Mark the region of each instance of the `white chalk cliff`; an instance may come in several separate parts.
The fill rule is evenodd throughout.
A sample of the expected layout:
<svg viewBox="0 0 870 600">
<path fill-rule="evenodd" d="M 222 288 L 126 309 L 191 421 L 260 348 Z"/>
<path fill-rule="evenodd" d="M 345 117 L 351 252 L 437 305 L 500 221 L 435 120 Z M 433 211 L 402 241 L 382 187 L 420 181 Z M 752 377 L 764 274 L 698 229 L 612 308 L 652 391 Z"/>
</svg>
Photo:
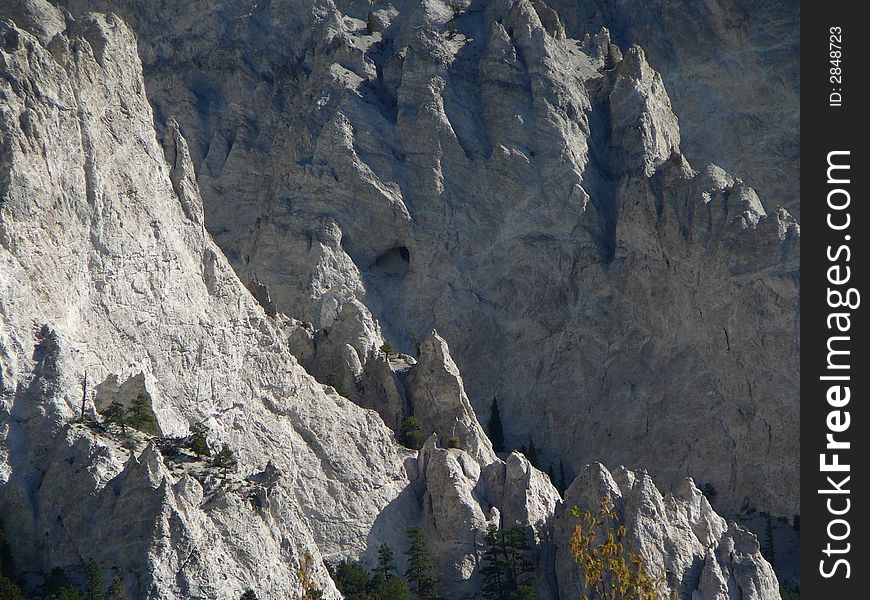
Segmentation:
<svg viewBox="0 0 870 600">
<path fill-rule="evenodd" d="M 666 585 L 685 600 L 778 599 L 778 582 L 754 535 L 733 520 L 748 508 L 789 519 L 798 513 L 799 224 L 775 197 L 792 206 L 795 189 L 761 177 L 765 195 L 721 168 L 682 155 L 681 122 L 665 88 L 686 73 L 660 76 L 640 45 L 615 45 L 608 30 L 579 31 L 594 18 L 542 0 L 350 2 L 329 0 L 213 1 L 12 0 L 0 6 L 0 516 L 18 574 L 35 588 L 54 568 L 81 582 L 85 560 L 96 559 L 107 581 L 119 575 L 129 599 L 236 598 L 250 588 L 263 600 L 300 594 L 299 565 L 310 554 L 313 580 L 328 598 L 340 598 L 324 563 L 350 557 L 370 563 L 383 541 L 402 554 L 408 527 L 423 527 L 447 598 L 480 598 L 482 546 L 487 524 L 522 524 L 532 542 L 538 600 L 577 598 L 579 571 L 569 555 L 572 505 L 591 506 L 604 494 L 613 500 L 634 550 L 668 573 Z M 499 401 L 509 451 L 534 440 L 542 467 L 562 461 L 573 481 L 562 499 L 549 477 L 518 452 L 495 452 L 484 426 L 493 397 Z M 213 446 L 231 448 L 238 464 L 221 469 L 172 444 L 202 422 Z M 156 425 L 146 433 L 109 426 L 105 416 L 113 400 L 130 409 L 142 397 Z M 419 452 L 400 444 L 403 418 L 415 415 L 425 442 Z M 689 477 L 715 491 L 716 513 Z M 692 124 L 693 144 L 706 159 L 700 124 Z M 759 109 L 761 123 L 789 107 Z"/>
</svg>

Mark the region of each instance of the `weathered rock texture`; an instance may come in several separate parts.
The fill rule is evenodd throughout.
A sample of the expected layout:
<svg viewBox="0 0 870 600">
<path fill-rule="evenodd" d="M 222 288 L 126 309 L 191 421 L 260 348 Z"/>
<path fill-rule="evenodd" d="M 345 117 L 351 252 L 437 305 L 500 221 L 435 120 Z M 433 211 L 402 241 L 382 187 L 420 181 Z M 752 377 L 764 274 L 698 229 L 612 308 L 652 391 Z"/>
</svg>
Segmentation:
<svg viewBox="0 0 870 600">
<path fill-rule="evenodd" d="M 0 218 L 0 346 L 3 420 L 0 510 L 19 570 L 45 574 L 57 566 L 78 577 L 83 561 L 92 556 L 108 573 L 119 573 L 131 598 L 237 598 L 245 588 L 256 586 L 266 598 L 288 597 L 299 591 L 295 568 L 305 551 L 316 557 L 315 581 L 335 596 L 319 556 L 357 555 L 365 550 L 371 525 L 407 484 L 403 461 L 412 454 L 399 448 L 379 417 L 332 392 L 326 394 L 288 352 L 277 329 L 239 281 L 202 226 L 199 196 L 182 139 L 168 129 L 175 154 L 167 161 L 155 135 L 133 34 L 117 17 L 93 15 L 71 22 L 47 44 L 7 21 L 0 22 L 0 132 L 2 147 Z M 83 376 L 90 383 L 85 402 L 85 417 L 95 418 L 94 405 L 147 391 L 162 433 L 183 436 L 194 421 L 205 422 L 215 445 L 228 444 L 239 458 L 238 475 L 226 479 L 192 475 L 186 463 L 173 465 L 136 437 L 132 454 L 99 427 L 69 423 L 80 412 Z"/>
<path fill-rule="evenodd" d="M 662 495 L 645 471 L 632 471 L 621 467 L 612 473 L 599 464 L 593 464 L 584 468 L 566 492 L 564 507 L 557 518 L 554 537 L 557 548 L 556 569 L 561 598 L 579 598 L 584 590 L 582 576 L 569 552 L 571 536 L 578 519 L 571 515 L 570 507 L 597 512 L 602 498 L 606 497 L 617 516 L 616 521 L 608 521 L 608 527 L 625 526 L 624 544 L 626 551 L 639 554 L 648 573 L 656 577 L 664 574 L 665 586 L 682 598 L 705 600 L 732 598 L 763 599 L 779 597 L 777 581 L 772 569 L 762 558 L 757 538 L 732 522 L 726 522 L 713 511 L 707 500 L 690 479 L 686 479 L 670 494 Z"/>
<path fill-rule="evenodd" d="M 789 197 L 779 179 L 763 179 L 764 197 L 716 166 L 691 165 L 682 155 L 681 134 L 666 82 L 692 81 L 701 59 L 687 58 L 691 48 L 732 48 L 721 55 L 727 65 L 715 90 L 750 89 L 755 76 L 744 78 L 744 50 L 783 36 L 793 19 L 764 6 L 768 31 L 726 17 L 740 8 L 678 11 L 696 25 L 685 29 L 672 11 L 651 30 L 677 42 L 664 79 L 651 67 L 644 50 L 633 45 L 631 7 L 608 9 L 621 51 L 604 31 L 579 42 L 561 33 L 581 30 L 599 18 L 554 4 L 516 0 L 450 5 L 436 0 L 373 5 L 380 31 L 367 32 L 367 2 L 239 2 L 213 10 L 177 2 L 69 0 L 73 12 L 96 6 L 121 12 L 139 34 L 139 47 L 158 124 L 176 119 L 187 139 L 205 204 L 206 224 L 242 278 L 266 285 L 277 310 L 329 332 L 331 350 L 319 352 L 313 372 L 322 380 L 335 371 L 350 389 L 384 335 L 409 354 L 413 337 L 435 328 L 450 342 L 471 403 L 481 412 L 498 396 L 510 445 L 517 447 L 532 436 L 546 463 L 564 458 L 570 474 L 590 460 L 648 468 L 668 486 L 691 474 L 717 488 L 717 505 L 731 515 L 745 505 L 790 518 L 799 511 L 797 488 L 799 227 L 789 213 L 774 206 Z M 682 106 L 699 106 L 683 121 L 701 158 L 740 155 L 735 143 L 717 145 L 707 127 L 726 135 L 747 130 L 732 123 L 743 114 L 765 138 L 757 148 L 792 148 L 797 141 L 777 115 L 793 113 L 788 95 L 765 86 L 724 109 L 721 93 L 700 94 L 698 84 L 689 92 L 677 89 Z M 769 173 L 788 173 L 775 167 L 793 156 L 767 150 Z M 719 76 L 708 63 L 705 83 Z M 601 73 L 612 53 L 615 68 Z M 748 159 L 724 161 L 740 169 Z M 655 20 L 647 8 L 638 19 Z"/>
<path fill-rule="evenodd" d="M 479 594 L 480 541 L 487 523 L 522 523 L 533 541 L 539 599 L 554 598 L 572 582 L 563 548 L 567 505 L 601 492 L 599 478 L 622 504 L 641 552 L 673 571 L 683 598 L 777 598 L 776 583 L 753 535 L 721 520 L 684 476 L 712 485 L 727 516 L 749 506 L 788 518 L 797 513 L 799 225 L 776 201 L 778 179 L 764 180 L 765 198 L 717 166 L 692 166 L 681 151 L 681 127 L 667 90 L 668 77 L 688 77 L 678 57 L 663 79 L 618 22 L 615 42 L 603 29 L 580 41 L 571 38 L 586 21 L 553 3 L 512 0 L 464 4 L 412 0 L 374 6 L 368 32 L 368 2 L 68 0 L 68 14 L 43 0 L 15 0 L 0 6 L 0 391 L 0 508 L 14 552 L 15 565 L 38 580 L 56 566 L 79 578 L 83 561 L 93 556 L 107 576 L 120 575 L 130 598 L 236 598 L 250 586 L 266 599 L 298 594 L 297 566 L 306 552 L 312 555 L 315 582 L 335 598 L 321 558 L 370 557 L 385 540 L 401 554 L 405 529 L 422 522 L 447 589 L 457 599 Z M 204 422 L 215 445 L 233 448 L 239 464 L 226 472 L 143 434 L 107 428 L 98 415 L 115 399 L 128 407 L 142 393 L 162 436 L 186 436 L 195 422 Z M 498 458 L 476 417 L 497 396 L 510 447 L 533 439 L 545 464 L 564 458 L 570 472 L 581 471 L 563 506 L 548 478 L 517 453 Z M 432 436 L 418 455 L 398 445 L 392 431 L 411 413 Z M 580 468 L 590 460 L 647 468 L 677 500 L 663 498 L 645 475 Z M 386 338 L 409 355 L 419 338 L 419 358 L 379 352 Z M 704 127 L 691 125 L 696 144 Z"/>
<path fill-rule="evenodd" d="M 770 0 L 715 2 L 696 2 L 692 0 L 658 3 L 641 0 L 595 0 L 584 2 L 569 0 L 549 0 L 549 4 L 557 11 L 568 35 L 580 39 L 607 26 L 619 45 L 639 44 L 647 50 L 651 65 L 661 73 L 676 112 L 680 118 L 684 150 L 696 160 L 715 163 L 739 175 L 759 191 L 765 209 L 772 210 L 781 204 L 798 217 L 800 213 L 799 141 L 800 89 L 799 62 L 799 3 Z"/>
</svg>

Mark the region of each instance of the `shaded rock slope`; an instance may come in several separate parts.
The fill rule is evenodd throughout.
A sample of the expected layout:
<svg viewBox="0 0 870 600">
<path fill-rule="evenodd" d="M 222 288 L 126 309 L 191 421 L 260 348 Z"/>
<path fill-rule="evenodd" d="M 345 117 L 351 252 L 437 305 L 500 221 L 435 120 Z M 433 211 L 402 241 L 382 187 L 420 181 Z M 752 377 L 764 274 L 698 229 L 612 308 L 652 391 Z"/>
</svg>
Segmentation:
<svg viewBox="0 0 870 600">
<path fill-rule="evenodd" d="M 729 518 L 746 506 L 789 517 L 797 513 L 797 276 L 800 228 L 790 214 L 717 166 L 693 167 L 680 151 L 680 126 L 661 78 L 638 46 L 615 47 L 605 29 L 577 42 L 548 5 L 518 0 L 449 5 L 435 1 L 376 5 L 324 2 L 214 3 L 65 2 L 68 13 L 42 0 L 18 0 L 0 8 L 0 435 L 0 509 L 17 571 L 34 587 L 56 567 L 81 582 L 83 561 L 94 558 L 107 579 L 119 575 L 130 598 L 236 598 L 251 587 L 264 599 L 299 594 L 301 563 L 328 598 L 339 598 L 323 563 L 351 557 L 370 561 L 382 541 L 402 552 L 408 527 L 422 525 L 450 598 L 477 598 L 486 525 L 521 523 L 532 542 L 538 598 L 572 598 L 578 577 L 568 553 L 572 506 L 611 496 L 638 552 L 669 574 L 666 585 L 685 599 L 777 598 L 777 582 L 752 533 L 717 515 L 686 475 L 716 488 L 718 506 Z M 496 454 L 477 417 L 497 396 L 511 448 L 533 439 L 545 464 L 562 459 L 578 477 L 562 499 L 547 477 L 519 453 Z M 175 445 L 202 423 L 214 448 L 229 447 L 238 463 L 223 469 Z M 124 432 L 105 422 L 111 402 L 146 412 L 150 424 Z M 425 442 L 418 452 L 396 441 L 407 415 L 417 417 Z M 592 460 L 648 468 L 665 496 L 645 472 L 583 465 Z"/>
<path fill-rule="evenodd" d="M 209 3 L 69 0 L 73 13 L 95 8 L 121 13 L 138 34 L 138 47 L 158 128 L 177 121 L 186 139 L 204 202 L 205 224 L 244 283 L 267 289 L 273 308 L 311 326 L 308 367 L 322 382 L 334 373 L 355 402 L 374 407 L 384 370 L 368 363 L 385 337 L 408 355 L 432 327 L 449 341 L 473 406 L 482 413 L 497 396 L 511 448 L 533 441 L 547 464 L 564 460 L 571 475 L 590 460 L 647 468 L 669 486 L 688 474 L 717 488 L 716 506 L 732 515 L 749 507 L 789 519 L 800 512 L 797 490 L 799 225 L 779 204 L 794 204 L 786 188 L 766 179 L 761 197 L 748 184 L 716 166 L 691 163 L 682 153 L 683 129 L 721 149 L 700 158 L 738 155 L 733 144 L 719 144 L 703 127 L 734 132 L 720 97 L 711 93 L 680 126 L 665 82 L 630 36 L 653 27 L 679 38 L 667 80 L 691 78 L 695 67 L 682 60 L 690 43 L 707 48 L 706 30 L 735 29 L 734 36 L 714 35 L 728 69 L 743 70 L 737 55 L 764 31 L 739 36 L 739 23 L 713 10 L 691 13 L 695 26 L 683 31 L 670 13 L 660 23 L 647 11 L 635 16 L 630 4 L 594 13 L 520 0 L 473 2 L 412 1 L 372 5 L 373 32 L 368 32 L 368 2 L 290 2 Z M 764 100 L 757 105 L 760 132 L 787 136 L 790 128 L 777 125 Z M 584 32 L 606 17 L 614 20 L 619 46 L 606 31 Z M 786 161 L 791 154 L 767 149 L 765 155 Z M 717 73 L 708 56 L 706 82 Z M 614 70 L 601 72 L 610 53 Z M 761 23 L 775 21 L 769 6 Z M 751 111 L 745 101 L 732 111 Z M 776 22 L 788 31 L 789 16 Z"/>
</svg>

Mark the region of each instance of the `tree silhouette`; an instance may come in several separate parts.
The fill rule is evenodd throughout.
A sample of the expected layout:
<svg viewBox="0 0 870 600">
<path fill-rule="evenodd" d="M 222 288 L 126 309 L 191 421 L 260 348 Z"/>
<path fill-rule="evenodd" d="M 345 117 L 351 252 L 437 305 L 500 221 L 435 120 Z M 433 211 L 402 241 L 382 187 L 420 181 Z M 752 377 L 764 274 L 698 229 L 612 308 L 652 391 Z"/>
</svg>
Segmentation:
<svg viewBox="0 0 870 600">
<path fill-rule="evenodd" d="M 140 394 L 132 401 L 128 421 L 129 425 L 142 432 L 151 434 L 156 433 L 159 429 L 158 424 L 153 414 L 148 396 L 144 394 Z"/>
<path fill-rule="evenodd" d="M 539 458 L 538 453 L 533 440 L 530 435 L 529 440 L 528 449 L 528 453 L 526 457 L 533 466 L 538 467 L 538 462 Z"/>
<path fill-rule="evenodd" d="M 416 593 L 423 600 L 436 600 L 438 583 L 434 575 L 429 552 L 422 529 L 416 526 L 408 530 L 407 535 L 410 542 L 410 546 L 407 552 L 408 560 L 408 566 L 406 572 L 406 577 Z"/>
<path fill-rule="evenodd" d="M 503 425 L 500 416 L 497 398 L 493 398 L 491 408 L 490 417 L 488 423 L 488 430 L 490 439 L 492 443 L 493 449 L 496 453 L 504 452 L 505 444 Z"/>
<path fill-rule="evenodd" d="M 393 572 L 397 570 L 393 552 L 389 546 L 385 543 L 382 543 L 378 550 L 378 561 L 375 573 L 382 581 L 386 582 L 390 577 Z"/>
<path fill-rule="evenodd" d="M 124 589 L 123 584 L 119 576 L 115 576 L 109 589 L 108 596 L 109 600 L 125 600 L 126 596 Z"/>
<path fill-rule="evenodd" d="M 191 433 L 187 441 L 187 447 L 195 453 L 199 457 L 205 456 L 208 457 L 211 453 L 208 443 L 207 436 L 207 427 L 201 422 L 196 422 L 190 427 Z"/>
<path fill-rule="evenodd" d="M 483 595 L 487 600 L 535 600 L 535 591 L 528 583 L 533 570 L 533 565 L 529 557 L 530 550 L 524 528 L 518 524 L 500 530 L 493 524 L 489 524 L 484 542 L 485 548 L 483 560 L 485 566 L 480 570 L 484 580 Z"/>
<path fill-rule="evenodd" d="M 87 561 L 86 570 L 86 600 L 105 600 L 105 595 L 102 577 L 98 564 L 92 557 Z"/>
</svg>

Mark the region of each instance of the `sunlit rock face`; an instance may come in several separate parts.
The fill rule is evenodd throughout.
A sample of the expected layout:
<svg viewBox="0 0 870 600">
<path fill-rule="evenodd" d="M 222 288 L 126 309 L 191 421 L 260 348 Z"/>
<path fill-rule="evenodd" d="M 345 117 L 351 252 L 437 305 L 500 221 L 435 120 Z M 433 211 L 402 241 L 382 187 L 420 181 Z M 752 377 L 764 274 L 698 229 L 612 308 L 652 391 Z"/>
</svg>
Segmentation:
<svg viewBox="0 0 870 600">
<path fill-rule="evenodd" d="M 681 497 L 686 475 L 715 492 L 715 508 L 729 519 L 750 508 L 788 519 L 800 512 L 797 489 L 799 226 L 795 219 L 797 180 L 784 175 L 792 140 L 772 124 L 794 108 L 787 92 L 775 102 L 746 103 L 746 78 L 735 84 L 733 107 L 722 100 L 723 81 L 791 21 L 786 14 L 773 29 L 775 10 L 765 5 L 755 26 L 733 18 L 735 6 L 698 16 L 678 35 L 674 16 L 568 7 L 567 3 L 515 0 L 482 3 L 406 2 L 372 5 L 362 2 L 170 2 L 18 0 L 0 8 L 0 388 L 3 394 L 2 505 L 7 536 L 37 540 L 15 556 L 38 576 L 58 566 L 75 575 L 91 554 L 110 576 L 121 574 L 130 597 L 236 597 L 254 584 L 263 598 L 297 594 L 299 561 L 309 552 L 318 585 L 335 597 L 322 558 L 371 557 L 383 541 L 402 553 L 406 528 L 424 523 L 442 576 L 462 598 L 478 594 L 482 535 L 488 522 L 522 522 L 533 540 L 538 596 L 556 598 L 561 586 L 558 527 L 565 508 L 548 478 L 519 454 L 496 455 L 482 425 L 497 398 L 509 451 L 534 442 L 542 469 L 564 463 L 569 480 L 591 462 L 647 469 L 662 492 Z M 727 523 L 703 539 L 681 540 L 661 565 L 705 562 L 698 582 L 679 581 L 703 598 L 769 597 L 772 584 L 753 535 Z M 128 408 L 142 395 L 161 436 L 184 436 L 201 421 L 217 449 L 227 443 L 239 462 L 231 473 L 214 472 L 204 459 L 169 457 L 154 440 L 88 425 L 115 400 Z M 691 35 L 711 30 L 724 52 L 722 82 L 687 53 Z M 395 442 L 404 418 L 415 413 L 430 440 L 419 455 Z M 731 135 L 765 151 L 766 178 L 737 151 L 737 145 Z M 651 30 L 676 40 L 666 61 Z M 672 539 L 679 527 L 671 516 L 660 524 L 662 539 Z M 760 139 L 739 133 L 757 120 Z M 726 523 L 706 506 L 709 522 Z"/>
</svg>

